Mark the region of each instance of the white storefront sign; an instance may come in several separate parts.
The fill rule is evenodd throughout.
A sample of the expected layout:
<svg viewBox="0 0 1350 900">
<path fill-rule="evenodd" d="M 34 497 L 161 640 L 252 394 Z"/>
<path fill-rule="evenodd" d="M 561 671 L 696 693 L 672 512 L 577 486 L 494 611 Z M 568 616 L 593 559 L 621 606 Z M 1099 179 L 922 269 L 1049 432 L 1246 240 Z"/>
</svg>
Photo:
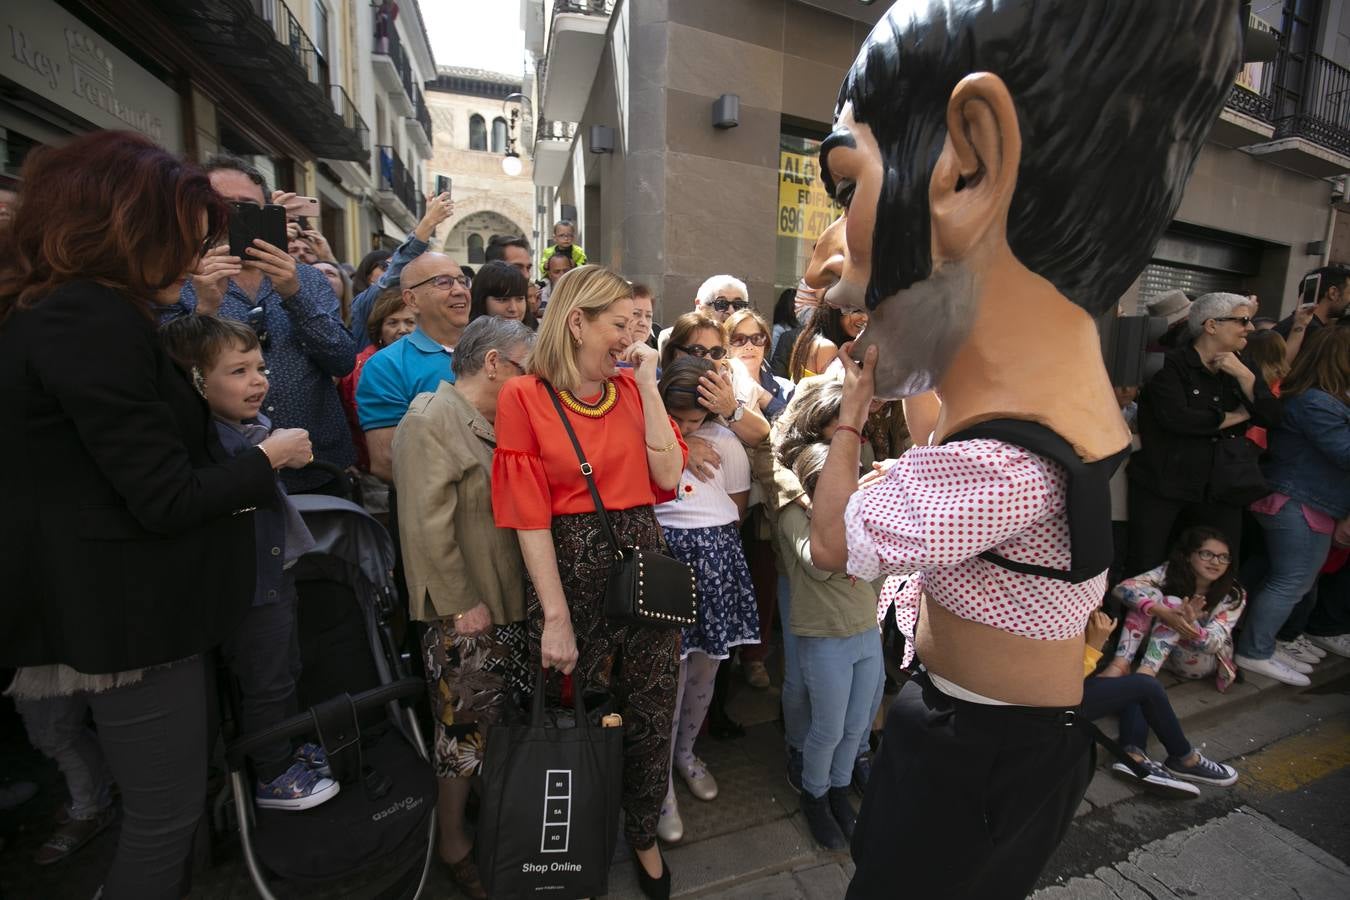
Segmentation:
<svg viewBox="0 0 1350 900">
<path fill-rule="evenodd" d="M 0 16 L 0 74 L 101 128 L 128 129 L 143 133 L 170 150 L 181 151 L 182 137 L 180 102 L 176 92 L 105 41 L 101 36 L 50 0 L 27 0 L 4 4 Z"/>
</svg>

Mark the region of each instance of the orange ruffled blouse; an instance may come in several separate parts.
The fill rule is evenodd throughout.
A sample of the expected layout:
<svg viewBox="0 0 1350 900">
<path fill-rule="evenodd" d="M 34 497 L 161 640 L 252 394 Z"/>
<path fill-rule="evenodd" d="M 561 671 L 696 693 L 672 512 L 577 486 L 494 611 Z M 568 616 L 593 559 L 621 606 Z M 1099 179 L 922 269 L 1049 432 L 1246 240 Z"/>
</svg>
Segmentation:
<svg viewBox="0 0 1350 900">
<path fill-rule="evenodd" d="M 532 375 L 509 379 L 499 394 L 494 426 L 497 440 L 492 473 L 493 514 L 497 527 L 524 530 L 549 529 L 554 515 L 594 512 L 595 508 L 571 442 L 542 380 Z M 647 462 L 643 405 L 638 387 L 632 376 L 622 372 L 612 380 L 617 390 L 617 403 L 605 416 L 593 418 L 564 410 L 582 446 L 606 509 L 621 510 L 664 502 L 675 497 L 675 491 L 663 491 L 652 480 Z M 672 424 L 683 460 L 687 461 L 687 447 Z M 596 398 L 578 398 L 588 403 Z"/>
</svg>

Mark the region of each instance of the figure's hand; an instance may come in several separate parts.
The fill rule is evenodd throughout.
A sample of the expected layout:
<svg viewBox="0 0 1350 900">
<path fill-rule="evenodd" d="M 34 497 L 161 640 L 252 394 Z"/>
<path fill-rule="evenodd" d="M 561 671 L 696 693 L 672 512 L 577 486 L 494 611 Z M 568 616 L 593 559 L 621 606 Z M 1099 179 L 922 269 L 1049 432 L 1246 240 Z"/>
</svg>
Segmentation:
<svg viewBox="0 0 1350 900">
<path fill-rule="evenodd" d="M 843 392 L 839 422 L 861 430 L 865 425 L 874 393 L 874 377 L 878 352 L 876 345 L 867 347 L 861 366 L 850 356 L 854 344 L 851 340 L 840 347 L 837 355 L 844 369 Z"/>
<path fill-rule="evenodd" d="M 646 385 L 655 386 L 657 382 L 658 352 L 645 343 L 636 342 L 630 344 L 622 354 L 622 359 L 631 364 L 635 379 L 639 385 Z"/>
<path fill-rule="evenodd" d="M 715 369 L 700 376 L 698 388 L 700 405 L 717 415 L 727 419 L 736 413 L 737 403 L 730 372 Z"/>
<path fill-rule="evenodd" d="M 1116 620 L 1108 615 L 1103 609 L 1097 609 L 1091 615 L 1086 626 L 1085 639 L 1086 645 L 1100 652 L 1116 625 Z"/>
<path fill-rule="evenodd" d="M 438 226 L 452 216 L 454 211 L 454 205 L 449 193 L 443 193 L 428 198 L 425 211 L 423 216 L 414 230 L 416 237 L 425 242 L 430 240 Z"/>
<path fill-rule="evenodd" d="M 244 265 L 255 269 L 268 276 L 277 292 L 285 299 L 292 297 L 300 290 L 295 260 L 285 251 L 259 238 L 253 241 L 253 245 L 244 249 L 247 257 Z"/>
<path fill-rule="evenodd" d="M 570 674 L 575 667 L 578 657 L 578 651 L 570 617 L 565 616 L 556 620 L 545 619 L 541 641 L 541 665 L 545 668 L 555 668 L 564 674 Z"/>
<path fill-rule="evenodd" d="M 192 277 L 192 282 L 197 301 L 196 313 L 203 315 L 216 315 L 224 296 L 228 289 L 229 280 L 242 272 L 242 262 L 239 257 L 229 256 L 229 246 L 222 244 L 207 251 L 199 260 L 197 268 Z"/>
<path fill-rule="evenodd" d="M 261 442 L 260 446 L 271 462 L 274 469 L 286 468 L 299 469 L 314 460 L 312 444 L 308 432 L 304 429 L 277 429 L 267 438 Z"/>
<path fill-rule="evenodd" d="M 720 454 L 710 442 L 697 436 L 692 436 L 686 439 L 688 449 L 687 468 L 699 481 L 706 482 L 712 477 L 721 464 Z"/>
<path fill-rule="evenodd" d="M 485 633 L 492 628 L 491 614 L 485 604 L 481 602 L 470 610 L 456 617 L 454 621 L 455 630 L 458 635 L 466 637 L 475 637 Z"/>
</svg>

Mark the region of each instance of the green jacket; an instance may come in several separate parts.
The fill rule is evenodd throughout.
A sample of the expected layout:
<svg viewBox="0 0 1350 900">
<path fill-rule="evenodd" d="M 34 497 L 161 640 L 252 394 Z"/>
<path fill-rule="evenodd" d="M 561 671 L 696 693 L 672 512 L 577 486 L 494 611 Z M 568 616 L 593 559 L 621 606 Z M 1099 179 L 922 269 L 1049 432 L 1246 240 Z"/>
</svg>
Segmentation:
<svg viewBox="0 0 1350 900">
<path fill-rule="evenodd" d="M 541 275 L 546 277 L 548 260 L 554 255 L 557 250 L 556 245 L 549 245 L 543 251 L 540 264 L 540 271 Z M 579 245 L 573 244 L 571 254 L 574 266 L 580 266 L 585 265 L 587 261 L 587 257 L 584 251 Z"/>
</svg>

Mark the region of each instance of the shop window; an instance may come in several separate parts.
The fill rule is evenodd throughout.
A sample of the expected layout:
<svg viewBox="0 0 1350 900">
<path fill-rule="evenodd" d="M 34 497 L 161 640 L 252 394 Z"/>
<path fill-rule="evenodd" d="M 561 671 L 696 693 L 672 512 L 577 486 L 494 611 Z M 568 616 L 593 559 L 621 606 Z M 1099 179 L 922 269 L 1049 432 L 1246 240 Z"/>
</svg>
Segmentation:
<svg viewBox="0 0 1350 900">
<path fill-rule="evenodd" d="M 781 133 L 780 138 L 780 163 L 778 173 L 778 202 L 776 212 L 777 257 L 775 271 L 776 291 L 795 288 L 811 258 L 815 242 L 823 230 L 841 214 L 842 208 L 831 201 L 817 172 L 820 139 L 802 134 Z M 763 299 L 758 302 L 770 309 L 777 297 Z"/>
<path fill-rule="evenodd" d="M 484 241 L 482 236 L 472 232 L 467 239 L 467 247 L 468 263 L 476 265 L 485 263 Z"/>
<path fill-rule="evenodd" d="M 492 144 L 491 148 L 493 153 L 505 153 L 506 149 L 508 133 L 505 119 L 498 117 L 494 119 L 492 129 Z"/>
<path fill-rule="evenodd" d="M 470 117 L 469 124 L 469 149 L 483 151 L 488 150 L 485 121 L 482 116 L 475 114 Z"/>
</svg>

